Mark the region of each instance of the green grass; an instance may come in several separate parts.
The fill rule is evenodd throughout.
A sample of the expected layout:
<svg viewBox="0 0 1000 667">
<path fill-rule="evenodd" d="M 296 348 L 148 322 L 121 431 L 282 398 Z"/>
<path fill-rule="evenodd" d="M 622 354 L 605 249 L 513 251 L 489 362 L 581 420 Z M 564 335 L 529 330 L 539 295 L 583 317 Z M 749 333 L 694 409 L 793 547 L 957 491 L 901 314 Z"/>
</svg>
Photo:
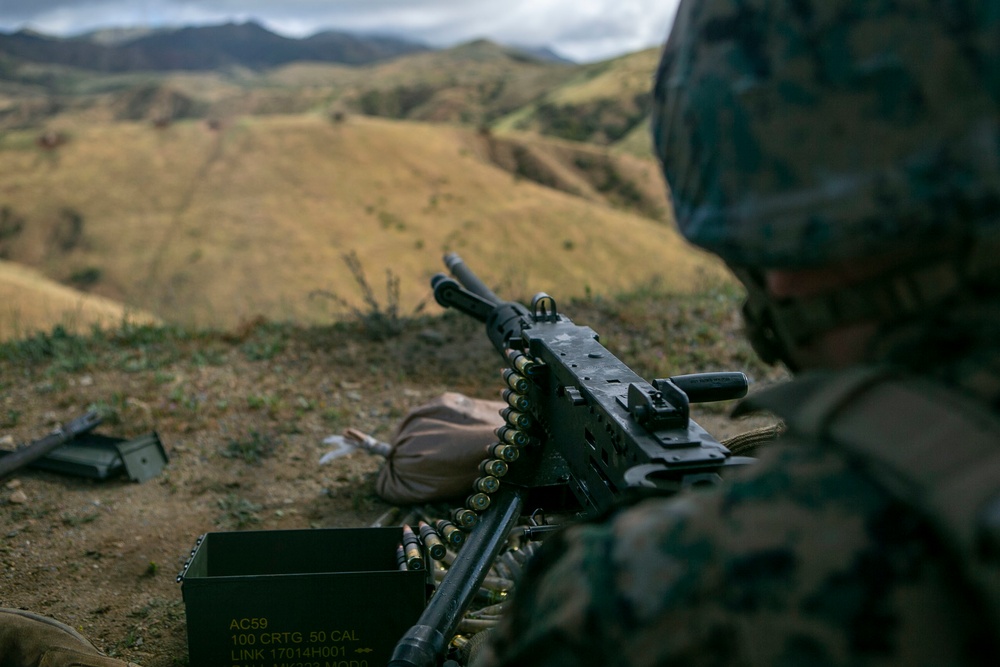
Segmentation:
<svg viewBox="0 0 1000 667">
<path fill-rule="evenodd" d="M 260 518 L 257 514 L 262 509 L 262 505 L 253 502 L 245 498 L 239 497 L 235 494 L 230 494 L 218 501 L 218 505 L 221 513 L 217 518 L 218 527 L 238 530 L 247 528 L 260 522 Z"/>
<path fill-rule="evenodd" d="M 258 464 L 263 459 L 271 455 L 278 446 L 278 442 L 271 436 L 252 429 L 245 438 L 229 440 L 226 449 L 220 454 L 227 458 L 239 459 L 249 464 Z"/>
<path fill-rule="evenodd" d="M 126 321 L 116 327 L 108 328 L 93 327 L 87 334 L 72 333 L 60 324 L 49 331 L 36 333 L 26 337 L 0 343 L 0 360 L 28 368 L 43 368 L 50 373 L 72 373 L 90 369 L 99 363 L 103 368 L 110 364 L 113 368 L 130 372 L 153 370 L 166 366 L 177 359 L 182 346 L 200 342 L 207 344 L 221 336 L 221 332 L 195 329 L 169 325 L 137 325 Z"/>
<path fill-rule="evenodd" d="M 276 387 L 254 387 L 241 401 L 223 400 L 217 395 L 196 391 L 181 379 L 197 374 L 202 365 L 260 365 L 268 376 L 281 381 L 309 355 L 321 354 L 333 377 L 342 369 L 371 368 L 377 375 L 388 369 L 398 382 L 432 382 L 461 389 L 494 377 L 497 360 L 478 322 L 458 313 L 433 309 L 434 314 L 405 316 L 377 302 L 368 311 L 359 306 L 349 320 L 323 326 L 309 326 L 267 321 L 240 335 L 228 331 L 130 324 L 77 336 L 58 326 L 50 332 L 0 344 L 0 373 L 15 378 L 3 365 L 18 369 L 17 377 L 36 378 L 35 391 L 54 394 L 67 388 L 67 378 L 76 373 L 108 369 L 134 374 L 158 395 L 167 397 L 186 419 L 212 418 L 233 410 L 256 413 L 271 420 L 290 422 L 315 409 L 330 429 L 339 428 L 351 418 L 348 409 L 319 397 L 295 398 L 305 394 L 280 392 Z M 741 370 L 758 379 L 780 372 L 761 363 L 743 336 L 738 312 L 744 296 L 737 283 L 708 282 L 694 293 L 677 293 L 654 281 L 620 294 L 559 300 L 560 311 L 579 325 L 587 325 L 599 333 L 602 344 L 645 379 L 702 371 Z M 112 420 L 128 407 L 124 393 L 109 391 L 97 404 Z M 482 352 L 454 355 L 448 341 L 471 341 L 482 347 Z M 3 424 L 16 424 L 21 417 L 15 407 L 0 415 Z M 435 342 L 427 343 L 421 335 L 430 329 L 436 332 Z M 252 434 L 246 445 L 264 451 Z M 373 325 L 373 313 L 382 313 L 384 319 Z"/>
</svg>

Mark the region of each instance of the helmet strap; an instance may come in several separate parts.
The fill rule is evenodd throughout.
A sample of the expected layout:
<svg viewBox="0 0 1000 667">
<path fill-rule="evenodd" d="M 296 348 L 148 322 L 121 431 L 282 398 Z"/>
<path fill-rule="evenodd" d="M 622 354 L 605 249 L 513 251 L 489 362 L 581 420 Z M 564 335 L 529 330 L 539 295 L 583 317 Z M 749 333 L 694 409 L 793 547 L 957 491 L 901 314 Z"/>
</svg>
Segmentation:
<svg viewBox="0 0 1000 667">
<path fill-rule="evenodd" d="M 893 326 L 936 308 L 958 291 L 965 281 L 955 256 L 908 264 L 864 281 L 812 296 L 777 299 L 767 291 L 763 270 L 740 267 L 730 267 L 747 288 L 747 298 L 743 310 L 749 341 L 763 361 L 772 364 L 782 360 L 792 372 L 799 371 L 796 352 L 826 332 L 842 327 L 867 322 Z"/>
</svg>

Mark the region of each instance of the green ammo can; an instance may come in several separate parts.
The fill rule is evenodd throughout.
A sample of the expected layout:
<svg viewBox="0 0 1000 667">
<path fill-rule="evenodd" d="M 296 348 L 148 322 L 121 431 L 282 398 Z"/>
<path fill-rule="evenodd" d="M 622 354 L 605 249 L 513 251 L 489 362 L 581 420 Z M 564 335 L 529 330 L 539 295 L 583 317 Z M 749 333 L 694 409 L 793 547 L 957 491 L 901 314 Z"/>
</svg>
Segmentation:
<svg viewBox="0 0 1000 667">
<path fill-rule="evenodd" d="M 199 539 L 178 579 L 185 603 L 190 667 L 277 667 L 297 665 L 327 667 L 380 667 L 388 663 L 397 641 L 417 621 L 427 601 L 426 571 L 399 571 L 395 555 L 402 538 L 402 527 L 220 532 L 206 534 Z"/>
</svg>

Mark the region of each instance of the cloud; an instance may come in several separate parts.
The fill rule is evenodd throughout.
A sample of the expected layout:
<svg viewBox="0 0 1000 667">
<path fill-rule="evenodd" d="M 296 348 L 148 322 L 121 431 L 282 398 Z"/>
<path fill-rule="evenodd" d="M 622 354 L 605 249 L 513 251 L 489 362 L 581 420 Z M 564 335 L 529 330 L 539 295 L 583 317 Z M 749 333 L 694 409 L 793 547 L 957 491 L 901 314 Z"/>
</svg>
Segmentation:
<svg viewBox="0 0 1000 667">
<path fill-rule="evenodd" d="M 662 43 L 676 9 L 677 0 L 450 0 L 201 0 L 197 2 L 177 0 L 2 0 L 0 7 L 0 29 L 10 30 L 28 26 L 45 33 L 67 35 L 107 26 L 206 24 L 255 19 L 272 29 L 289 36 L 303 36 L 327 29 L 399 35 L 441 47 L 482 37 L 508 43 L 536 46 L 551 46 L 577 60 L 594 60 Z"/>
</svg>

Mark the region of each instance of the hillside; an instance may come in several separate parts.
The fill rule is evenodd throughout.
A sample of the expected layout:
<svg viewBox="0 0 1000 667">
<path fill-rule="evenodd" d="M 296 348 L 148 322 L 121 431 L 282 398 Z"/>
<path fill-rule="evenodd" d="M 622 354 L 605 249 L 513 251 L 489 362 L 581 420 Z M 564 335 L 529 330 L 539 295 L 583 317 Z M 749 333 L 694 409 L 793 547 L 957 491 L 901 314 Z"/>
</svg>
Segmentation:
<svg viewBox="0 0 1000 667">
<path fill-rule="evenodd" d="M 58 325 L 70 332 L 85 333 L 92 327 L 114 328 L 127 321 L 139 324 L 151 324 L 159 321 L 150 314 L 125 308 L 121 304 L 99 296 L 87 294 L 48 279 L 36 271 L 23 266 L 0 260 L 0 301 L 3 305 L 0 314 L 0 340 L 23 337 L 42 331 L 49 331 Z"/>
<path fill-rule="evenodd" d="M 217 130 L 197 121 L 160 129 L 137 123 L 85 124 L 61 128 L 66 143 L 48 151 L 36 147 L 33 133 L 10 133 L 0 140 L 0 206 L 6 210 L 6 231 L 0 234 L 0 257 L 38 268 L 49 277 L 180 323 L 226 327 L 257 315 L 308 322 L 330 321 L 332 302 L 309 294 L 324 289 L 352 301 L 358 290 L 342 255 L 355 252 L 379 296 L 387 269 L 399 280 L 401 308 L 408 311 L 427 298 L 429 277 L 440 270 L 441 253 L 456 250 L 491 283 L 523 297 L 541 289 L 565 297 L 616 290 L 656 278 L 679 289 L 694 289 L 723 275 L 718 264 L 688 249 L 669 226 L 650 219 L 644 203 L 658 201 L 663 215 L 665 199 L 654 164 L 625 161 L 597 149 L 524 137 L 515 141 L 458 127 L 355 117 L 337 123 L 316 115 L 244 117 Z"/>
<path fill-rule="evenodd" d="M 446 49 L 411 53 L 387 60 L 360 65 L 300 60 L 269 67 L 225 67 L 211 71 L 192 71 L 100 73 L 66 65 L 40 64 L 0 58 L 0 130 L 37 127 L 66 115 L 83 115 L 94 121 L 137 120 L 164 122 L 193 118 L 225 119 L 237 116 L 312 112 L 364 114 L 389 118 L 455 123 L 501 131 L 528 131 L 575 141 L 621 146 L 624 151 L 649 157 L 645 128 L 649 107 L 649 90 L 658 52 L 654 49 L 591 65 L 576 65 L 538 57 L 522 50 L 480 40 Z M 142 39 L 167 39 L 162 34 Z"/>
<path fill-rule="evenodd" d="M 647 123 L 651 98 L 650 92 L 659 54 L 659 49 L 649 49 L 610 60 L 580 67 L 561 85 L 554 88 L 538 99 L 495 123 L 496 130 L 526 130 L 571 140 L 606 145 L 621 144 L 627 152 L 649 156 Z M 636 135 L 646 138 L 636 142 Z"/>
<path fill-rule="evenodd" d="M 359 296 L 356 279 L 342 257 L 354 252 L 382 299 L 387 267 L 401 286 L 401 309 L 413 309 L 428 297 L 428 277 L 438 271 L 441 252 L 460 249 L 489 280 L 513 286 L 523 296 L 542 288 L 569 296 L 617 289 L 657 276 L 670 283 L 687 283 L 694 266 L 718 277 L 718 265 L 686 249 L 664 223 L 670 222 L 662 179 L 648 152 L 647 90 L 656 59 L 655 49 L 584 67 L 538 58 L 523 51 L 481 40 L 442 50 L 421 52 L 359 66 L 311 61 L 257 69 L 230 67 L 212 71 L 98 73 L 71 66 L 0 60 L 0 257 L 34 268 L 53 281 L 185 324 L 228 326 L 261 314 L 273 319 L 326 322 Z M 221 48 L 234 37 L 270 40 L 257 25 L 91 37 L 87 48 L 159 43 L 183 44 L 217 29 Z"/>
<path fill-rule="evenodd" d="M 83 113 L 94 120 L 177 120 L 187 118 L 227 118 L 240 115 L 338 111 L 404 119 L 483 125 L 534 101 L 572 77 L 578 66 L 542 59 L 520 50 L 482 40 L 448 49 L 415 53 L 383 62 L 360 65 L 302 60 L 255 70 L 244 67 L 199 71 L 101 73 L 74 66 L 5 61 L 0 52 L 0 129 L 36 127 L 61 115 Z"/>
<path fill-rule="evenodd" d="M 578 66 L 537 59 L 519 50 L 505 47 L 483 39 L 445 50 L 414 55 L 364 68 L 366 76 L 356 81 L 336 101 L 348 110 L 391 118 L 484 125 L 541 97 L 548 91 L 559 87 L 577 70 Z"/>
</svg>

